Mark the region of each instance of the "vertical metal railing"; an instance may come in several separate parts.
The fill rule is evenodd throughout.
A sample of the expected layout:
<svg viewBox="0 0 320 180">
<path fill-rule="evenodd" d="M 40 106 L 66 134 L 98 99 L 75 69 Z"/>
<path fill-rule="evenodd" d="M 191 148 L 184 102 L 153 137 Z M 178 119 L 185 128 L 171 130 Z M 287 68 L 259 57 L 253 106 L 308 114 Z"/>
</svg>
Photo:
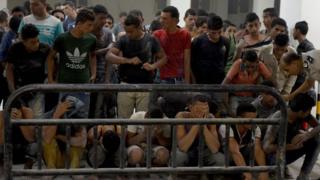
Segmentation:
<svg viewBox="0 0 320 180">
<path fill-rule="evenodd" d="M 141 173 L 145 174 L 156 173 L 169 173 L 173 174 L 190 173 L 202 174 L 205 173 L 229 173 L 250 172 L 255 173 L 259 172 L 272 171 L 276 172 L 278 179 L 284 179 L 285 159 L 286 129 L 287 116 L 286 105 L 279 94 L 273 88 L 262 86 L 237 86 L 229 85 L 225 86 L 217 85 L 179 85 L 175 86 L 169 85 L 107 85 L 97 84 L 67 85 L 56 84 L 54 85 L 32 85 L 26 86 L 14 92 L 9 98 L 5 107 L 5 128 L 4 171 L 6 179 L 11 179 L 15 176 L 34 175 L 40 176 L 43 175 L 76 175 L 80 174 L 84 175 L 95 174 L 124 174 Z M 65 119 L 61 120 L 57 119 L 37 119 L 22 121 L 10 119 L 10 108 L 15 99 L 28 92 L 66 92 L 103 92 L 107 91 L 128 92 L 158 92 L 156 91 L 175 92 L 185 91 L 194 92 L 236 92 L 240 91 L 257 92 L 263 92 L 271 94 L 278 100 L 281 110 L 281 119 L 261 119 L 219 118 L 211 119 L 207 118 L 203 119 L 145 119 L 141 120 L 121 119 Z M 47 125 L 67 125 L 67 153 L 70 149 L 70 126 L 75 124 L 80 125 L 104 125 L 106 124 L 121 125 L 120 156 L 120 168 L 99 168 L 94 164 L 94 168 L 68 169 L 69 163 L 66 169 L 45 169 L 41 168 L 42 145 L 41 136 L 41 129 L 37 129 L 37 138 L 41 139 L 37 141 L 38 149 L 38 170 L 30 170 L 12 169 L 12 125 L 33 125 L 41 127 Z M 201 131 L 203 131 L 203 125 L 210 124 L 226 124 L 226 139 L 228 139 L 230 129 L 230 125 L 235 124 L 271 124 L 280 126 L 278 142 L 277 162 L 275 166 L 260 166 L 254 167 L 250 166 L 240 167 L 230 167 L 228 164 L 230 158 L 228 151 L 228 140 L 225 142 L 226 148 L 225 159 L 226 163 L 224 167 L 203 167 L 203 157 L 204 139 L 200 137 L 199 146 L 199 158 L 197 167 L 176 167 L 176 160 L 177 142 L 176 129 L 178 124 L 197 124 L 201 125 Z M 148 125 L 147 131 L 148 135 L 147 142 L 147 168 L 140 167 L 134 168 L 125 168 L 125 159 L 123 158 L 125 153 L 125 125 L 136 124 Z M 168 124 L 172 125 L 172 142 L 171 163 L 171 167 L 151 167 L 151 138 L 149 137 L 151 133 L 150 126 L 156 124 Z M 95 140 L 97 137 L 97 133 L 95 127 L 94 134 Z M 94 149 L 97 150 L 97 142 L 94 142 Z M 97 156 L 93 161 L 97 162 Z"/>
</svg>

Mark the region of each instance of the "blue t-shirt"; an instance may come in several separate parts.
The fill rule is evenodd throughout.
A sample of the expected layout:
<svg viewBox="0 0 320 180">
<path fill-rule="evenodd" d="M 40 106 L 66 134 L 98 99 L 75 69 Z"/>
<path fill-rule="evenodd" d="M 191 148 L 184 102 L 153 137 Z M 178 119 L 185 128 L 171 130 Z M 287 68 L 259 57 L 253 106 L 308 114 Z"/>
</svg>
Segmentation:
<svg viewBox="0 0 320 180">
<path fill-rule="evenodd" d="M 14 32 L 10 30 L 11 31 L 9 31 L 5 33 L 3 38 L 2 39 L 0 46 L 0 62 L 5 60 L 7 56 L 9 48 L 10 48 L 14 41 L 17 37 L 17 34 Z"/>
<path fill-rule="evenodd" d="M 54 42 L 58 35 L 64 32 L 62 24 L 60 20 L 53 16 L 49 15 L 46 19 L 40 20 L 36 19 L 34 15 L 31 14 L 23 18 L 19 27 L 19 28 L 18 32 L 21 33 L 22 27 L 26 24 L 32 24 L 36 26 L 40 32 L 38 38 L 39 36 L 39 41 L 42 43 L 47 44 L 50 46 L 52 46 Z"/>
</svg>

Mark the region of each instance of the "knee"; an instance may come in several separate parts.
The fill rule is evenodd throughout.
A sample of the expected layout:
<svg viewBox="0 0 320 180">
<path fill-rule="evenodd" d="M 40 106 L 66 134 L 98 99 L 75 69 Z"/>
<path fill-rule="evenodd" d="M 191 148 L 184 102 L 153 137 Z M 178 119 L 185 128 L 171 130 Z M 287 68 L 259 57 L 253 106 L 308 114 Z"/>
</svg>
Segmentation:
<svg viewBox="0 0 320 180">
<path fill-rule="evenodd" d="M 169 158 L 169 152 L 166 148 L 162 148 L 156 151 L 156 155 L 154 161 L 153 161 L 155 165 L 162 166 L 167 165 Z"/>
<path fill-rule="evenodd" d="M 179 150 L 177 150 L 176 153 L 176 162 L 177 166 L 184 166 L 188 164 L 188 159 L 189 161 L 188 154 Z"/>
<path fill-rule="evenodd" d="M 130 166 L 134 166 L 138 164 L 141 164 L 143 161 L 144 157 L 144 153 L 142 149 L 138 147 L 134 148 L 130 151 L 129 156 L 128 162 Z"/>
</svg>

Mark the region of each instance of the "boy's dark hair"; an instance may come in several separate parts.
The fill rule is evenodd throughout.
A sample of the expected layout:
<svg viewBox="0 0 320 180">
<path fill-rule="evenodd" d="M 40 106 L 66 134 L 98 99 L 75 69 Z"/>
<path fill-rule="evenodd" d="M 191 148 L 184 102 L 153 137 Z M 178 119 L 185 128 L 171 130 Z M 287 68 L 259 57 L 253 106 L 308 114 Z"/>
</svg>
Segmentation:
<svg viewBox="0 0 320 180">
<path fill-rule="evenodd" d="M 141 22 L 139 18 L 137 18 L 139 17 L 131 14 L 129 14 L 126 19 L 124 23 L 126 27 L 127 26 L 131 26 L 132 25 L 136 27 L 140 27 L 141 26 Z"/>
<path fill-rule="evenodd" d="M 223 28 L 223 22 L 220 16 L 210 16 L 208 20 L 208 29 L 213 30 L 218 30 L 222 28 Z"/>
<path fill-rule="evenodd" d="M 20 23 L 22 19 L 20 17 L 14 16 L 10 19 L 9 24 L 9 26 L 12 31 L 17 33 L 20 25 Z"/>
<path fill-rule="evenodd" d="M 207 11 L 203 9 L 198 9 L 197 12 L 197 16 L 208 16 L 209 15 Z"/>
<path fill-rule="evenodd" d="M 162 111 L 159 107 L 150 107 L 148 111 L 146 112 L 145 117 L 146 118 L 162 118 L 164 117 L 164 113 Z"/>
<path fill-rule="evenodd" d="M 128 16 L 127 12 L 120 12 L 119 15 L 120 18 L 126 16 Z"/>
<path fill-rule="evenodd" d="M 287 46 L 289 43 L 289 36 L 286 34 L 279 34 L 275 37 L 274 44 L 275 44 L 281 47 Z"/>
<path fill-rule="evenodd" d="M 174 18 L 175 18 L 179 20 L 179 12 L 177 8 L 173 6 L 168 6 L 166 7 L 161 11 L 165 13 L 170 13 L 171 17 Z"/>
<path fill-rule="evenodd" d="M 243 115 L 244 113 L 251 112 L 255 113 L 257 111 L 256 109 L 252 104 L 248 103 L 241 103 L 237 108 L 236 112 L 236 116 L 238 116 L 238 117 Z"/>
<path fill-rule="evenodd" d="M 95 20 L 95 16 L 93 12 L 94 11 L 92 11 L 88 9 L 83 9 L 81 10 L 80 10 L 76 18 L 76 25 L 81 22 L 82 23 L 86 22 L 87 21 L 93 21 Z"/>
<path fill-rule="evenodd" d="M 211 100 L 210 99 L 207 95 L 202 94 L 198 94 L 198 95 L 193 96 L 190 100 L 188 104 L 191 105 L 193 105 L 197 102 L 207 102 L 209 104 Z"/>
<path fill-rule="evenodd" d="M 107 19 L 111 19 L 111 20 L 114 24 L 114 19 L 112 15 L 110 14 L 108 14 L 107 17 Z"/>
<path fill-rule="evenodd" d="M 130 14 L 138 17 L 143 17 L 143 14 L 141 10 L 135 9 L 133 11 L 132 9 L 129 13 L 130 16 Z"/>
<path fill-rule="evenodd" d="M 230 21 L 228 20 L 224 20 L 223 23 L 223 31 L 225 32 L 226 31 L 228 27 L 233 26 L 234 27 L 238 27 Z"/>
<path fill-rule="evenodd" d="M 267 13 L 269 16 L 274 17 L 278 17 L 278 13 L 276 12 L 275 8 L 267 8 L 263 10 L 263 13 Z"/>
<path fill-rule="evenodd" d="M 271 26 L 272 28 L 277 25 L 279 25 L 285 27 L 287 30 L 287 24 L 285 20 L 281 18 L 277 18 L 272 21 Z"/>
<path fill-rule="evenodd" d="M 302 61 L 302 57 L 296 53 L 295 52 L 291 52 L 286 54 L 285 54 L 282 59 L 284 63 L 289 65 L 290 64 L 295 61 Z"/>
<path fill-rule="evenodd" d="M 16 6 L 11 10 L 11 14 L 13 14 L 15 12 L 22 12 L 25 16 L 26 14 L 25 9 L 21 6 Z"/>
<path fill-rule="evenodd" d="M 289 105 L 290 108 L 293 112 L 297 112 L 301 111 L 305 112 L 311 109 L 315 106 L 315 101 L 310 95 L 303 93 L 304 94 L 299 94 L 293 99 Z"/>
<path fill-rule="evenodd" d="M 52 15 L 53 15 L 57 12 L 59 12 L 63 14 L 65 17 L 65 14 L 63 10 L 59 9 L 56 9 L 52 11 L 51 14 Z"/>
<path fill-rule="evenodd" d="M 8 18 L 8 15 L 5 11 L 1 10 L 0 13 L 0 23 L 7 22 Z"/>
<path fill-rule="evenodd" d="M 208 23 L 208 17 L 206 16 L 198 16 L 197 21 L 196 19 L 195 26 L 198 28 L 202 26 L 202 25 Z"/>
<path fill-rule="evenodd" d="M 256 52 L 253 50 L 246 50 L 248 51 L 244 51 L 242 57 L 242 59 L 250 62 L 256 62 L 258 61 L 258 57 Z"/>
<path fill-rule="evenodd" d="M 191 9 L 189 9 L 185 12 L 184 19 L 188 17 L 189 15 L 194 16 L 196 16 L 196 11 L 195 10 L 190 8 Z"/>
<path fill-rule="evenodd" d="M 76 9 L 76 6 L 74 2 L 72 1 L 66 1 L 66 2 L 62 4 L 65 6 L 67 5 L 74 9 Z"/>
<path fill-rule="evenodd" d="M 149 30 L 152 32 L 158 30 L 162 28 L 162 26 L 159 20 L 153 20 L 150 25 Z"/>
<path fill-rule="evenodd" d="M 260 84 L 262 85 L 274 88 L 276 87 L 273 81 L 269 80 L 265 80 Z"/>
<path fill-rule="evenodd" d="M 93 12 L 96 14 L 101 14 L 108 15 L 108 12 L 106 7 L 100 4 L 98 4 L 93 7 Z"/>
<path fill-rule="evenodd" d="M 25 40 L 38 37 L 39 33 L 39 31 L 36 27 L 35 25 L 31 24 L 28 24 L 24 25 L 21 31 L 21 36 L 22 40 Z"/>
<path fill-rule="evenodd" d="M 116 153 L 117 150 L 120 144 L 120 139 L 116 132 L 111 131 L 107 131 L 103 134 L 102 143 L 103 145 L 105 150 L 107 151 L 108 155 L 110 155 Z"/>
<path fill-rule="evenodd" d="M 309 29 L 308 24 L 306 21 L 299 21 L 301 22 L 297 22 L 295 25 L 295 29 L 300 31 L 302 33 L 300 34 L 306 35 L 307 34 Z"/>
<path fill-rule="evenodd" d="M 23 3 L 23 6 L 26 12 L 26 14 L 30 14 L 31 10 L 30 9 L 30 2 L 31 1 L 27 0 Z"/>
<path fill-rule="evenodd" d="M 257 20 L 260 21 L 260 20 L 257 14 L 253 12 L 249 13 L 248 13 L 245 19 L 245 22 L 246 24 Z"/>
</svg>

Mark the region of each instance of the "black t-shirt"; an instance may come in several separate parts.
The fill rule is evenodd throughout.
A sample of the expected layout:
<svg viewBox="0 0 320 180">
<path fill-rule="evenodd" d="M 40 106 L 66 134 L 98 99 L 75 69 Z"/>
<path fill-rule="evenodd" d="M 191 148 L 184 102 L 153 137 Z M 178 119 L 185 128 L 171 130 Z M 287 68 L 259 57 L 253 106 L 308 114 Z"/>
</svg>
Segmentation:
<svg viewBox="0 0 320 180">
<path fill-rule="evenodd" d="M 195 77 L 198 84 L 219 84 L 223 81 L 224 77 L 224 71 L 228 58 L 229 48 L 230 50 L 229 44 L 229 40 L 221 36 L 219 41 L 215 43 L 209 40 L 207 34 L 204 34 L 193 40 L 191 47 L 191 67 Z"/>
<path fill-rule="evenodd" d="M 121 64 L 119 67 L 119 72 L 120 78 L 122 82 L 131 83 L 153 83 L 153 76 L 154 72 L 149 72 L 142 68 L 142 64 L 149 62 L 151 65 L 154 61 L 155 54 L 160 51 L 160 45 L 158 41 L 153 37 L 149 34 L 145 34 L 143 38 L 139 40 L 132 40 L 127 37 L 129 36 L 123 36 L 115 43 L 115 48 L 119 49 L 123 53 L 123 57 L 130 58 L 138 57 L 143 63 L 137 65 L 125 64 Z"/>
<path fill-rule="evenodd" d="M 298 45 L 297 50 L 298 54 L 301 54 L 315 49 L 313 44 L 309 41 L 306 39 Z"/>
<path fill-rule="evenodd" d="M 19 43 L 14 44 L 9 50 L 7 58 L 7 62 L 12 64 L 13 66 L 14 75 L 16 88 L 22 87 L 22 86 L 30 84 L 39 83 L 43 83 L 45 79 L 46 75 L 45 74 L 45 63 L 50 49 L 48 45 L 40 43 L 39 48 L 37 51 L 31 53 L 27 51 L 25 47 L 22 42 L 17 42 Z"/>
</svg>

